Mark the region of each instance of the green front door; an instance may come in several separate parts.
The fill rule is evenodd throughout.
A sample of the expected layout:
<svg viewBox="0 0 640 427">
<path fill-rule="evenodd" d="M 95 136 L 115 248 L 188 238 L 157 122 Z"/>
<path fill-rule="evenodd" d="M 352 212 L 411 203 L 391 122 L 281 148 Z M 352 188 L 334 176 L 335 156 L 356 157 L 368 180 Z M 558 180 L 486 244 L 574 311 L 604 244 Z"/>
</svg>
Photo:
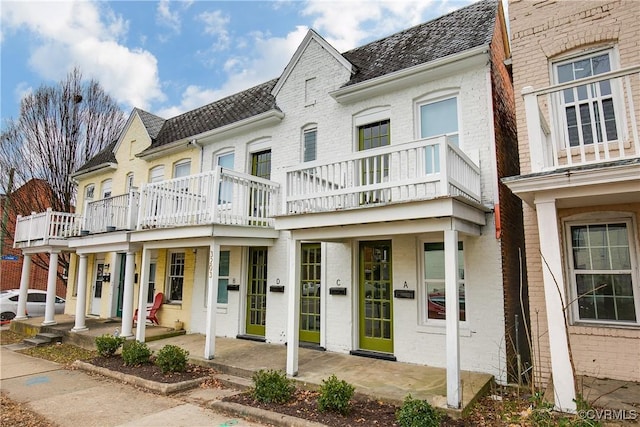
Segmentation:
<svg viewBox="0 0 640 427">
<path fill-rule="evenodd" d="M 380 352 L 393 353 L 393 328 L 392 283 L 391 241 L 360 242 L 359 255 L 360 270 L 359 281 L 359 345 L 361 349 Z"/>
<path fill-rule="evenodd" d="M 119 272 L 117 294 L 116 317 L 122 317 L 123 300 L 124 292 L 125 273 L 126 267 L 126 254 L 118 254 L 118 260 L 120 267 Z"/>
<path fill-rule="evenodd" d="M 301 267 L 300 276 L 301 280 L 300 307 L 300 326 L 299 339 L 301 341 L 320 344 L 320 326 L 321 276 L 321 247 L 320 243 L 304 243 L 301 249 Z"/>
<path fill-rule="evenodd" d="M 265 336 L 266 305 L 267 279 L 267 247 L 251 247 L 249 250 L 249 271 L 247 295 L 246 326 L 246 332 L 248 335 Z"/>
</svg>

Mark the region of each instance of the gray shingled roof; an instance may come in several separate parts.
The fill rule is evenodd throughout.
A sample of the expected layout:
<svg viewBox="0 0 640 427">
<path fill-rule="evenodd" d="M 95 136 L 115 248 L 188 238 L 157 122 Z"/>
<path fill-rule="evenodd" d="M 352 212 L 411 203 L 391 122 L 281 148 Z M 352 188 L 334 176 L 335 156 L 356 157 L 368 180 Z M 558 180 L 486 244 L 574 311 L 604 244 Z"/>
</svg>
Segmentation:
<svg viewBox="0 0 640 427">
<path fill-rule="evenodd" d="M 497 12 L 497 0 L 488 0 L 475 3 L 433 20 L 343 53 L 344 57 L 356 67 L 357 71 L 344 86 L 348 86 L 414 66 L 426 63 L 479 46 L 490 43 Z"/>
<path fill-rule="evenodd" d="M 107 163 L 117 163 L 114 152 L 113 151 L 117 143 L 117 139 L 110 143 L 110 144 L 89 160 L 83 165 L 77 169 L 76 173 L 82 171 L 89 170 L 94 167 Z"/>
<path fill-rule="evenodd" d="M 484 0 L 470 5 L 433 20 L 343 53 L 344 57 L 354 65 L 356 71 L 344 86 L 356 84 L 391 73 L 448 56 L 490 43 L 498 7 L 497 0 Z M 279 79 L 274 79 L 264 83 L 167 120 L 138 109 L 139 114 L 146 126 L 152 139 L 152 144 L 146 151 L 240 121 L 274 109 L 279 110 L 271 91 Z M 78 170 L 83 170 L 107 161 L 116 161 L 113 155 L 109 156 L 103 151 Z"/>
<path fill-rule="evenodd" d="M 192 136 L 252 117 L 265 112 L 278 108 L 271 92 L 278 79 L 274 79 L 267 82 L 180 115 L 166 121 L 156 140 L 151 144 L 150 149 Z"/>
</svg>

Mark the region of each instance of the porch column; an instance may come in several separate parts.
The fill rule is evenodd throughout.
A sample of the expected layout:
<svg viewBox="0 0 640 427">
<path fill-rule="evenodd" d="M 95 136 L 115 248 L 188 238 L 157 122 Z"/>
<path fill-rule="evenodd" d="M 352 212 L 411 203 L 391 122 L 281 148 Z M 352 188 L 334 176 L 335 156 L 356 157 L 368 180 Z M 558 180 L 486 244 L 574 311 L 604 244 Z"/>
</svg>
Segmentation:
<svg viewBox="0 0 640 427">
<path fill-rule="evenodd" d="M 460 408 L 461 400 L 459 328 L 459 300 L 458 277 L 458 232 L 455 230 L 444 230 L 444 237 L 445 263 L 445 282 L 446 348 L 447 370 L 446 368 L 447 390 L 447 406 L 453 408 Z"/>
<path fill-rule="evenodd" d="M 85 323 L 87 286 L 87 270 L 88 258 L 86 254 L 79 254 L 79 260 L 77 281 L 77 293 L 75 315 L 75 324 L 71 331 L 72 332 L 79 332 L 88 330 Z"/>
<path fill-rule="evenodd" d="M 143 247 L 142 250 L 142 254 L 139 289 L 138 308 L 138 316 L 136 330 L 136 340 L 140 342 L 145 342 L 146 322 L 146 308 L 148 289 L 148 283 L 150 264 L 149 250 Z"/>
<path fill-rule="evenodd" d="M 134 306 L 133 302 L 134 298 L 134 288 L 135 266 L 135 252 L 129 250 L 126 254 L 124 289 L 123 296 L 122 319 L 121 336 L 125 337 L 129 337 L 133 335 L 132 331 Z"/>
<path fill-rule="evenodd" d="M 220 245 L 214 241 L 210 246 L 209 251 L 209 261 L 208 265 L 207 284 L 208 289 L 207 298 L 207 306 L 205 332 L 205 340 L 204 359 L 213 359 L 215 352 L 216 319 L 217 307 L 217 302 L 219 275 Z"/>
<path fill-rule="evenodd" d="M 546 307 L 553 383 L 556 409 L 566 412 L 576 412 L 574 373 L 569 353 L 567 330 L 566 329 L 564 305 L 566 300 L 563 273 L 558 221 L 555 200 L 540 202 L 536 201 L 536 206 L 542 263 L 545 301 Z"/>
<path fill-rule="evenodd" d="M 48 272 L 47 290 L 45 310 L 45 318 L 42 324 L 44 326 L 57 324 L 54 317 L 55 313 L 56 283 L 58 266 L 58 251 L 51 251 Z"/>
<path fill-rule="evenodd" d="M 17 310 L 16 320 L 22 320 L 27 318 L 26 308 L 31 268 L 31 259 L 32 255 L 28 254 L 24 254 L 23 261 L 20 286 L 18 303 Z"/>
<path fill-rule="evenodd" d="M 301 241 L 293 238 L 289 240 L 289 253 L 288 306 L 287 311 L 288 315 L 287 324 L 287 350 L 286 373 L 290 376 L 298 376 L 299 336 L 300 308 L 300 270 L 301 248 Z"/>
</svg>

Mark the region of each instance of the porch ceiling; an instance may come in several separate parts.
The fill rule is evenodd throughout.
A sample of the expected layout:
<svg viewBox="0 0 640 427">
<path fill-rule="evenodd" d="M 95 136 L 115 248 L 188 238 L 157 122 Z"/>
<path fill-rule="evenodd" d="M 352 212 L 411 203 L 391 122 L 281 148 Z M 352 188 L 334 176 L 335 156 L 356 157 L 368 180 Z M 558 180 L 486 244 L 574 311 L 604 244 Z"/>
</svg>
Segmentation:
<svg viewBox="0 0 640 427">
<path fill-rule="evenodd" d="M 262 241 L 278 239 L 280 232 L 271 228 L 258 227 L 223 225 L 216 224 L 214 225 L 204 225 L 164 228 L 159 228 L 135 231 L 130 233 L 130 238 L 131 242 L 147 243 L 157 241 L 166 241 L 177 240 L 181 241 L 190 240 L 221 238 L 228 241 L 235 239 L 243 240 L 250 239 L 258 239 Z"/>
</svg>

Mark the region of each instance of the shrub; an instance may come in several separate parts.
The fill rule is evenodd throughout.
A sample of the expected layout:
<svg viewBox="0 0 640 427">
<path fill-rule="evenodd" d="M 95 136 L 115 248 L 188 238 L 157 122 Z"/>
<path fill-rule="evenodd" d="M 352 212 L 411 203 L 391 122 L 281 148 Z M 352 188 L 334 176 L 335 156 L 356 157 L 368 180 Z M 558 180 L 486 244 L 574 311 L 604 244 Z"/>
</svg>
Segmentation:
<svg viewBox="0 0 640 427">
<path fill-rule="evenodd" d="M 253 397 L 257 400 L 264 403 L 286 403 L 292 398 L 295 388 L 293 381 L 287 378 L 284 372 L 272 370 L 260 370 L 252 376 L 254 387 L 252 393 Z"/>
<path fill-rule="evenodd" d="M 396 418 L 401 427 L 439 427 L 442 416 L 441 412 L 434 408 L 426 400 L 417 400 L 408 395 L 405 399 L 401 407 L 396 414 Z"/>
<path fill-rule="evenodd" d="M 122 358 L 126 366 L 132 366 L 144 364 L 149 363 L 152 352 L 145 343 L 140 342 L 136 340 L 126 342 L 123 346 L 122 353 Z"/>
<path fill-rule="evenodd" d="M 114 336 L 109 334 L 104 334 L 100 336 L 95 338 L 95 344 L 98 352 L 100 356 L 107 357 L 113 356 L 119 348 L 124 344 L 125 338 L 121 337 Z"/>
<path fill-rule="evenodd" d="M 320 394 L 318 398 L 318 408 L 322 411 L 327 411 L 336 412 L 345 415 L 349 412 L 350 406 L 350 400 L 353 396 L 355 390 L 354 386 L 343 380 L 339 380 L 334 374 L 326 380 L 322 380 L 322 385 L 320 389 Z"/>
<path fill-rule="evenodd" d="M 183 372 L 186 370 L 189 352 L 175 345 L 166 345 L 161 349 L 159 350 L 156 356 L 155 362 L 161 369 L 163 373 L 174 372 Z"/>
</svg>

